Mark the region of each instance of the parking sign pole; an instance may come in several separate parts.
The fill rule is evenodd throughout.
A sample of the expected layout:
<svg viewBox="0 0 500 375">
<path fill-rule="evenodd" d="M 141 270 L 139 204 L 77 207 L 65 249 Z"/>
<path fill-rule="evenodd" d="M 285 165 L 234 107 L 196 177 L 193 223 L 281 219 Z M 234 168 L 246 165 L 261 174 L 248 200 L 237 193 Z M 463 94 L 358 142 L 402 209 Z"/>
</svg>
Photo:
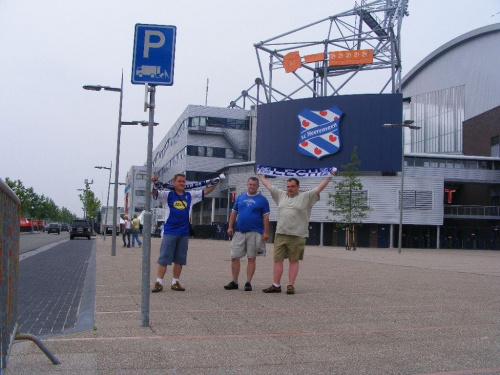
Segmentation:
<svg viewBox="0 0 500 375">
<path fill-rule="evenodd" d="M 141 323 L 142 327 L 149 327 L 150 298 L 150 293 L 149 289 L 150 275 L 151 241 L 152 212 L 151 209 L 151 187 L 152 165 L 152 160 L 154 125 L 155 91 L 155 86 L 149 86 L 150 101 L 149 105 L 148 140 L 147 151 L 147 167 L 146 192 L 145 202 L 144 225 L 143 251 L 142 264 L 142 291 L 141 314 Z"/>
<path fill-rule="evenodd" d="M 145 109 L 149 108 L 147 158 L 147 172 L 144 223 L 144 233 L 142 265 L 142 277 L 141 324 L 144 328 L 149 326 L 150 298 L 150 271 L 152 216 L 151 203 L 151 188 L 153 140 L 155 97 L 156 85 L 173 86 L 175 52 L 176 26 L 171 26 L 136 24 L 135 29 L 131 80 L 132 84 L 146 84 L 146 98 L 149 91 L 149 104 L 145 104 Z"/>
</svg>

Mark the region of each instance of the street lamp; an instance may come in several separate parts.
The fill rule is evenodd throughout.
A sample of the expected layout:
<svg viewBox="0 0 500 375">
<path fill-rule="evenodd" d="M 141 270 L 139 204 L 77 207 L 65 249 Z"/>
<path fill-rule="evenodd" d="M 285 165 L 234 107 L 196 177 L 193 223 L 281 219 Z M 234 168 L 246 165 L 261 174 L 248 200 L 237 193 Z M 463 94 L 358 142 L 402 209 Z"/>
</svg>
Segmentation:
<svg viewBox="0 0 500 375">
<path fill-rule="evenodd" d="M 111 161 L 110 167 L 99 166 L 95 166 L 95 168 L 100 169 L 105 169 L 109 170 L 109 176 L 108 187 L 107 198 L 106 209 L 105 220 L 104 229 L 103 240 L 107 239 L 106 238 L 107 226 L 107 221 L 109 206 L 109 196 L 110 192 L 111 178 L 112 162 Z M 114 221 L 113 226 L 116 226 L 116 222 L 115 223 Z"/>
<path fill-rule="evenodd" d="M 84 195 L 84 201 L 85 199 L 84 206 L 84 219 L 86 219 L 86 195 Z M 85 189 L 75 189 L 78 191 L 85 191 Z"/>
<path fill-rule="evenodd" d="M 120 150 L 121 128 L 122 125 L 140 125 L 145 126 L 149 124 L 144 121 L 140 121 L 122 122 L 123 89 L 123 71 L 122 69 L 121 80 L 121 86 L 118 88 L 108 86 L 94 85 L 85 85 L 82 87 L 86 90 L 95 91 L 99 91 L 103 90 L 107 91 L 120 92 L 119 111 L 118 122 L 117 145 L 116 150 L 115 171 L 114 186 L 113 209 L 113 222 L 112 233 L 111 256 L 116 256 L 116 223 L 118 219 L 117 217 L 118 197 L 119 162 Z"/>
<path fill-rule="evenodd" d="M 115 171 L 115 184 L 114 188 L 113 211 L 112 241 L 111 250 L 111 256 L 116 256 L 116 230 L 118 199 L 118 189 L 119 167 L 120 143 L 122 121 L 121 120 L 122 115 L 123 93 L 123 71 L 122 69 L 121 80 L 121 84 L 120 88 L 116 88 L 107 86 L 93 85 L 87 85 L 83 86 L 84 89 L 94 91 L 99 91 L 102 89 L 106 91 L 120 92 L 118 123 L 117 146 L 116 154 Z"/>
<path fill-rule="evenodd" d="M 401 124 L 383 124 L 382 127 L 390 128 L 399 127 L 403 128 L 402 130 L 402 150 L 401 173 L 401 180 L 400 203 L 400 213 L 399 222 L 398 245 L 398 253 L 401 253 L 402 241 L 402 235 L 403 213 L 403 203 L 404 181 L 404 158 L 405 136 L 405 130 L 404 128 L 408 128 L 412 130 L 417 130 L 422 127 L 413 124 L 415 120 L 406 120 Z"/>
</svg>

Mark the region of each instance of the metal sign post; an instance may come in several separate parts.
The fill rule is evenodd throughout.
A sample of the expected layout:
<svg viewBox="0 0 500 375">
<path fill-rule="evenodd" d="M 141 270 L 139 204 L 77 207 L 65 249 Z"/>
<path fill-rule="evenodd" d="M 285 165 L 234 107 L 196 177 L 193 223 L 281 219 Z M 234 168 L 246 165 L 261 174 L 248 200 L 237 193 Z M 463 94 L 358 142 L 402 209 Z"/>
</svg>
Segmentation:
<svg viewBox="0 0 500 375">
<path fill-rule="evenodd" d="M 144 234 L 142 264 L 142 283 L 141 288 L 142 292 L 141 305 L 141 324 L 144 328 L 149 326 L 150 297 L 151 237 L 152 216 L 151 205 L 151 185 L 153 140 L 155 97 L 156 85 L 164 85 L 169 86 L 173 85 L 176 30 L 176 26 L 167 26 L 136 24 L 135 32 L 131 83 L 136 84 L 146 84 L 146 100 L 149 91 L 149 104 L 145 102 L 145 110 L 149 107 L 147 158 L 147 172 L 144 220 Z"/>
<path fill-rule="evenodd" d="M 150 177 L 146 179 L 145 211 L 144 216 L 144 227 L 142 269 L 142 287 L 141 310 L 141 324 L 144 328 L 149 326 L 149 317 L 150 293 L 149 289 L 150 279 L 151 238 L 152 215 L 151 206 L 151 179 Z M 150 99 L 149 108 L 148 136 L 147 153 L 147 176 L 152 176 L 152 162 L 153 140 L 154 119 L 155 93 L 156 89 L 155 86 L 149 86 Z"/>
</svg>

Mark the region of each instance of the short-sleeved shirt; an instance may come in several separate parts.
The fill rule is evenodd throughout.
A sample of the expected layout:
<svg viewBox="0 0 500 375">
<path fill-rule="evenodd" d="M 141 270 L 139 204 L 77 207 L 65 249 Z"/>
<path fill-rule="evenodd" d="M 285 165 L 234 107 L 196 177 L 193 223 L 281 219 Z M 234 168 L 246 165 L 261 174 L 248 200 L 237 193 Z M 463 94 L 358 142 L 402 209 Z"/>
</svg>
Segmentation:
<svg viewBox="0 0 500 375">
<path fill-rule="evenodd" d="M 174 191 L 160 190 L 156 199 L 160 200 L 165 208 L 165 215 L 164 234 L 168 234 L 176 236 L 189 236 L 189 214 L 193 205 L 201 201 L 204 197 L 204 190 L 194 190 L 187 192 L 186 191 L 182 194 L 176 194 Z"/>
<path fill-rule="evenodd" d="M 134 229 L 139 229 L 140 227 L 140 220 L 138 218 L 134 218 L 132 221 L 132 222 Z"/>
<path fill-rule="evenodd" d="M 270 190 L 271 196 L 278 206 L 278 217 L 276 233 L 308 238 L 309 234 L 308 226 L 312 207 L 320 198 L 319 194 L 316 191 L 316 189 L 309 190 L 305 192 L 300 192 L 295 196 L 291 198 L 287 195 L 287 192 L 272 186 Z"/>
<path fill-rule="evenodd" d="M 243 233 L 252 232 L 256 232 L 263 234 L 264 229 L 263 222 L 263 216 L 270 213 L 269 202 L 263 195 L 259 193 L 253 196 L 249 196 L 246 192 L 238 196 L 232 209 L 238 213 L 237 220 L 237 231 Z"/>
</svg>

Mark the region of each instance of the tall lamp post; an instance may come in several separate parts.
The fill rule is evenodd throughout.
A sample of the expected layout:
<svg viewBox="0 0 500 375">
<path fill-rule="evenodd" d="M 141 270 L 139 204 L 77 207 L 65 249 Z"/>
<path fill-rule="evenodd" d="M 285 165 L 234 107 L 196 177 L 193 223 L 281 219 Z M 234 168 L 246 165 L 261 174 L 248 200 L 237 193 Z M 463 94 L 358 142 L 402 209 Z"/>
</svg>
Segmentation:
<svg viewBox="0 0 500 375">
<path fill-rule="evenodd" d="M 118 121 L 117 144 L 116 150 L 115 171 L 114 186 L 113 209 L 113 222 L 112 233 L 111 256 L 116 256 L 116 224 L 118 221 L 117 213 L 118 201 L 118 194 L 119 164 L 120 150 L 121 128 L 122 125 L 144 125 L 144 121 L 134 121 L 128 122 L 122 121 L 123 90 L 123 69 L 122 71 L 120 88 L 97 85 L 83 85 L 84 90 L 99 91 L 103 90 L 107 91 L 120 92 L 119 110 Z"/>
<path fill-rule="evenodd" d="M 100 166 L 95 166 L 95 168 L 100 169 L 105 169 L 109 170 L 108 193 L 107 191 L 107 195 L 106 210 L 105 217 L 104 229 L 103 240 L 105 240 L 106 239 L 108 211 L 109 211 L 109 196 L 110 192 L 111 178 L 112 162 L 111 161 L 109 169 L 108 167 Z M 114 222 L 112 226 L 116 226 L 116 222 Z"/>
<path fill-rule="evenodd" d="M 118 189 L 119 167 L 120 144 L 121 130 L 122 104 L 123 104 L 123 69 L 122 71 L 121 80 L 121 84 L 120 88 L 116 88 L 107 86 L 100 86 L 86 85 L 82 87 L 87 90 L 98 91 L 102 89 L 106 91 L 112 91 L 121 93 L 120 94 L 118 124 L 117 145 L 115 167 L 115 183 L 114 187 L 113 210 L 113 216 L 112 237 L 111 252 L 111 256 L 116 256 L 116 231 L 117 213 Z"/>
<path fill-rule="evenodd" d="M 86 220 L 87 219 L 86 208 L 86 195 L 84 195 L 84 211 L 83 209 L 84 213 L 83 211 L 84 215 L 84 219 Z M 75 189 L 78 191 L 85 191 L 85 189 Z"/>
<path fill-rule="evenodd" d="M 405 129 L 403 128 L 408 128 L 412 130 L 417 130 L 422 127 L 414 125 L 413 126 L 414 120 L 406 120 L 401 124 L 383 124 L 382 126 L 387 128 L 391 128 L 398 127 L 402 128 L 402 148 L 401 171 L 401 178 L 400 201 L 400 213 L 399 222 L 398 245 L 398 253 L 401 253 L 402 241 L 402 235 L 403 213 L 403 204 L 404 182 L 404 159 L 405 137 Z"/>
</svg>

